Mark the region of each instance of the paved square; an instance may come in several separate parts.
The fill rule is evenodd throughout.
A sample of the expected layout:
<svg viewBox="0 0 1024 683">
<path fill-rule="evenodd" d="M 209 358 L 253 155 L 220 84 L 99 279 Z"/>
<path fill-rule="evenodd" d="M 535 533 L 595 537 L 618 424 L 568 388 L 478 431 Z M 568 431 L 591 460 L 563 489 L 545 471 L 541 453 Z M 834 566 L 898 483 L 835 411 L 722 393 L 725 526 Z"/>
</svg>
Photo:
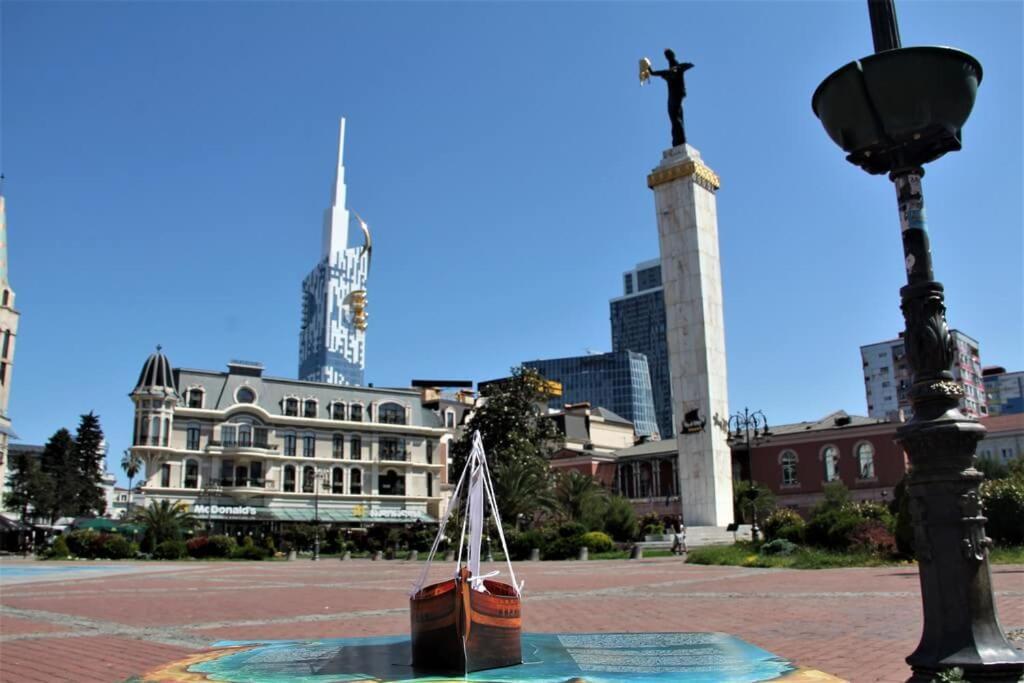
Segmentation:
<svg viewBox="0 0 1024 683">
<path fill-rule="evenodd" d="M 393 561 L 206 562 L 30 563 L 7 559 L 0 562 L 0 683 L 72 681 L 79 683 L 117 682 L 204 649 L 218 640 L 333 638 L 408 633 L 408 591 L 422 564 Z M 805 667 L 821 670 L 852 681 L 904 681 L 910 673 L 902 659 L 916 646 L 921 624 L 918 581 L 915 566 L 806 571 L 694 566 L 668 558 L 639 561 L 521 563 L 516 575 L 525 578 L 524 631 L 597 632 L 714 631 L 729 633 Z M 1024 628 L 1024 566 L 993 566 L 993 577 L 1001 623 L 1008 630 Z M 435 565 L 432 575 L 442 579 L 452 567 Z"/>
</svg>

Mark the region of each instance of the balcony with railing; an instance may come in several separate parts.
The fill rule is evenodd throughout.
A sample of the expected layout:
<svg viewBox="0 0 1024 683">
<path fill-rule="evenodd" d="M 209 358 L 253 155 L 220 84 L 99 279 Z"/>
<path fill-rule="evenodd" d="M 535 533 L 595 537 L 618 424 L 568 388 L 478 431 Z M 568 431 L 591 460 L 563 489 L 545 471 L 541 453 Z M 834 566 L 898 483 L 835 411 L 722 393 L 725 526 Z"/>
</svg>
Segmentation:
<svg viewBox="0 0 1024 683">
<path fill-rule="evenodd" d="M 279 445 L 270 443 L 264 439 L 237 439 L 226 442 L 219 440 L 210 439 L 207 444 L 207 451 L 214 449 L 218 452 L 231 453 L 247 451 L 261 451 L 275 454 L 279 449 Z"/>
</svg>

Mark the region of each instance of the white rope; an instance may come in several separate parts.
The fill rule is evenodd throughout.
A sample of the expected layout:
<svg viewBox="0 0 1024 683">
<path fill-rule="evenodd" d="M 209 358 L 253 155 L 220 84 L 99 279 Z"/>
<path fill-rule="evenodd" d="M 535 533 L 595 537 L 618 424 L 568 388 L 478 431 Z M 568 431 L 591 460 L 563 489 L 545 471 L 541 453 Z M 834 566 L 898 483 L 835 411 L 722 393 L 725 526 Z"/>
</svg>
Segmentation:
<svg viewBox="0 0 1024 683">
<path fill-rule="evenodd" d="M 498 533 L 502 546 L 513 587 L 516 592 L 517 596 L 521 597 L 521 591 L 522 585 L 517 583 L 507 546 L 502 527 L 500 517 L 493 490 L 493 483 L 492 483 L 486 457 L 481 458 L 483 464 L 485 488 L 489 498 Z M 483 449 L 482 441 L 478 432 L 476 432 L 474 438 L 475 442 L 479 441 L 481 450 Z"/>
</svg>

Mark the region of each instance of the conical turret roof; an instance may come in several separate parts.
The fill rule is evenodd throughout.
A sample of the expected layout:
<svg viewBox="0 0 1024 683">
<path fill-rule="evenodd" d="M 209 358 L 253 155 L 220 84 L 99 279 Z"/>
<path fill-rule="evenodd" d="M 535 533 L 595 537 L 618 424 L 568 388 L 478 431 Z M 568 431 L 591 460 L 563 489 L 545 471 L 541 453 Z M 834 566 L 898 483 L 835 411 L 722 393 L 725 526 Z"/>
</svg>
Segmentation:
<svg viewBox="0 0 1024 683">
<path fill-rule="evenodd" d="M 156 351 L 148 357 L 141 371 L 134 391 L 158 389 L 169 390 L 177 395 L 177 390 L 169 359 L 162 353 L 160 345 Z"/>
</svg>

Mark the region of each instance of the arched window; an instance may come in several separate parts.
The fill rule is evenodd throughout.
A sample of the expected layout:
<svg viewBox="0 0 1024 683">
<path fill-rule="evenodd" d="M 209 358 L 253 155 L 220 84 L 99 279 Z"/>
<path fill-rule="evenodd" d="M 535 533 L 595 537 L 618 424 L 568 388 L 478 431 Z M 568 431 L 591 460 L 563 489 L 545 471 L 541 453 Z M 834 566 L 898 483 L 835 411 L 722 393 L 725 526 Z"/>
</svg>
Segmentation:
<svg viewBox="0 0 1024 683">
<path fill-rule="evenodd" d="M 860 479 L 869 480 L 875 478 L 874 454 L 874 448 L 870 442 L 863 442 L 857 446 L 856 450 L 859 476 Z"/>
<path fill-rule="evenodd" d="M 296 435 L 293 433 L 285 433 L 283 436 L 283 454 L 286 456 L 296 456 Z"/>
<path fill-rule="evenodd" d="M 298 408 L 299 402 L 297 398 L 286 398 L 284 401 L 284 414 L 287 416 L 298 416 Z"/>
<path fill-rule="evenodd" d="M 284 471 L 283 490 L 286 492 L 295 492 L 296 482 L 296 478 L 295 467 L 292 465 L 285 465 Z"/>
<path fill-rule="evenodd" d="M 350 420 L 354 422 L 361 422 L 363 419 L 363 409 L 361 404 L 354 403 L 350 407 Z"/>
<path fill-rule="evenodd" d="M 252 425 L 243 423 L 238 426 L 238 445 L 242 447 L 252 447 Z"/>
<path fill-rule="evenodd" d="M 445 412 L 445 427 L 451 429 L 455 428 L 455 414 L 454 410 L 448 409 Z"/>
<path fill-rule="evenodd" d="M 397 424 L 402 425 L 406 424 L 406 412 L 404 407 L 396 403 L 383 403 L 378 410 L 378 422 L 388 424 Z"/>
<path fill-rule="evenodd" d="M 401 496 L 405 495 L 405 478 L 404 474 L 400 474 L 394 470 L 389 470 L 378 477 L 378 491 L 380 495 L 392 495 Z"/>
<path fill-rule="evenodd" d="M 794 451 L 786 450 L 781 453 L 779 461 L 782 469 L 782 484 L 785 486 L 793 486 L 798 485 L 797 470 L 798 457 Z"/>
<path fill-rule="evenodd" d="M 350 472 L 350 494 L 361 494 L 361 483 L 362 475 L 360 468 L 353 468 Z"/>
<path fill-rule="evenodd" d="M 362 449 L 361 442 L 361 438 L 358 436 L 353 436 L 351 439 L 350 459 L 355 460 L 361 460 Z"/>
<path fill-rule="evenodd" d="M 199 466 L 197 460 L 186 460 L 184 472 L 184 479 L 183 484 L 184 488 L 190 488 L 194 489 L 198 487 Z"/>
<path fill-rule="evenodd" d="M 332 470 L 332 485 L 331 492 L 335 494 L 344 494 L 344 476 L 343 469 L 339 467 L 334 467 Z"/>
<path fill-rule="evenodd" d="M 150 427 L 150 434 L 149 445 L 159 445 L 160 431 L 160 421 L 159 417 L 154 416 L 149 419 Z"/>
<path fill-rule="evenodd" d="M 311 458 L 315 456 L 315 444 L 316 442 L 314 434 L 307 433 L 302 435 L 303 449 L 303 456 Z"/>
<path fill-rule="evenodd" d="M 344 441 L 344 435 L 340 434 L 334 434 L 332 438 L 332 457 L 335 459 L 343 459 Z"/>
<path fill-rule="evenodd" d="M 306 466 L 303 468 L 302 493 L 313 493 L 315 489 L 316 475 L 314 468 L 311 466 Z"/>
<path fill-rule="evenodd" d="M 345 404 L 342 402 L 334 402 L 331 407 L 331 411 L 332 419 L 337 420 L 345 420 Z"/>
<path fill-rule="evenodd" d="M 304 402 L 303 416 L 309 418 L 313 418 L 317 417 L 317 401 L 314 399 L 306 399 Z"/>
<path fill-rule="evenodd" d="M 204 391 L 201 387 L 193 387 L 188 390 L 187 406 L 190 408 L 203 408 Z"/>
<path fill-rule="evenodd" d="M 196 451 L 200 449 L 200 425 L 197 423 L 188 423 L 186 430 L 186 449 L 189 450 Z"/>
<path fill-rule="evenodd" d="M 834 445 L 828 445 L 823 448 L 821 457 L 824 465 L 824 470 L 825 482 L 831 482 L 839 479 L 839 451 Z"/>
</svg>

